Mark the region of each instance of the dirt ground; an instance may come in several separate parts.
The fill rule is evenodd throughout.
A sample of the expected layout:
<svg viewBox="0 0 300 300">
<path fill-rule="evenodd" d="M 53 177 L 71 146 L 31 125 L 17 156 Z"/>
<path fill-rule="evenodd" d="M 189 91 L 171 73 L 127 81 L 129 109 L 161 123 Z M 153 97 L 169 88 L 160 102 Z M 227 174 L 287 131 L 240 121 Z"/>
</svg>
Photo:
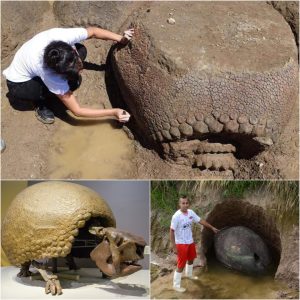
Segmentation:
<svg viewBox="0 0 300 300">
<path fill-rule="evenodd" d="M 91 173 L 90 174 L 65 170 L 65 174 L 56 173 L 57 178 L 106 178 L 171 179 L 224 178 L 253 179 L 257 178 L 262 179 L 298 179 L 298 122 L 299 118 L 298 111 L 298 105 L 295 104 L 295 108 L 285 129 L 277 143 L 264 152 L 250 160 L 238 160 L 238 170 L 234 173 L 230 171 L 223 172 L 201 171 L 189 167 L 172 164 L 164 160 L 153 150 L 144 148 L 136 140 L 128 140 L 132 136 L 126 127 L 122 129 L 113 122 L 111 133 L 109 130 L 103 141 L 95 141 L 95 143 L 105 143 L 105 139 L 114 139 L 110 149 L 120 149 L 126 147 L 128 155 L 116 158 L 117 164 L 127 164 L 123 172 Z M 21 111 L 13 109 L 10 105 L 6 95 L 7 89 L 4 77 L 2 75 L 1 86 L 1 123 L 2 137 L 5 141 L 6 148 L 1 157 L 3 179 L 29 179 L 52 178 L 53 163 L 63 150 L 58 149 L 57 136 L 62 135 L 66 127 L 69 135 L 83 127 L 83 122 L 77 122 L 66 115 L 57 114 L 55 124 L 45 125 L 37 120 L 32 110 Z M 79 102 L 83 105 L 93 107 L 111 107 L 110 101 L 106 91 L 105 72 L 101 65 L 104 67 L 111 42 L 90 40 L 84 43 L 88 49 L 88 56 L 87 61 L 95 64 L 90 64 L 88 69 L 84 70 L 82 87 L 76 92 Z M 50 14 L 45 14 L 37 27 L 30 29 L 31 36 L 38 32 L 59 25 L 57 20 Z M 2 58 L 1 64 L 2 70 L 9 65 L 16 51 L 22 43 L 16 41 L 16 48 Z M 95 130 L 101 130 L 101 127 L 90 126 L 89 122 L 85 122 L 86 136 L 91 136 Z M 101 167 L 101 150 L 91 163 L 90 168 Z M 73 146 L 75 150 L 83 140 L 74 141 Z M 74 160 L 81 158 L 75 153 Z M 67 163 L 60 168 L 68 169 Z M 14 41 L 17 37 L 11 36 L 10 40 Z M 93 142 L 89 141 L 89 147 L 93 147 Z M 128 137 L 123 133 L 123 129 L 128 133 Z M 122 130 L 122 135 L 114 133 Z M 118 169 L 114 164 L 111 168 Z M 106 166 L 112 163 L 108 161 Z M 109 148 L 104 151 L 109 152 Z"/>
</svg>

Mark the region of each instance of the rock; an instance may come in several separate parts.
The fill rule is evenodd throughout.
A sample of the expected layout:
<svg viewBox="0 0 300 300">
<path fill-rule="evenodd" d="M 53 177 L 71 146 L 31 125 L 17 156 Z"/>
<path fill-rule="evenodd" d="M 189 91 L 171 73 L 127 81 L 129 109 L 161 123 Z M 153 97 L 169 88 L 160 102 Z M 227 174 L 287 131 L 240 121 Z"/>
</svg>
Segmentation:
<svg viewBox="0 0 300 300">
<path fill-rule="evenodd" d="M 176 22 L 174 18 L 168 18 L 167 21 L 169 24 L 174 25 Z"/>
<path fill-rule="evenodd" d="M 254 137 L 256 138 L 252 138 L 255 140 L 260 143 L 260 144 L 269 146 L 273 145 L 273 142 L 271 138 L 267 137 Z"/>
</svg>

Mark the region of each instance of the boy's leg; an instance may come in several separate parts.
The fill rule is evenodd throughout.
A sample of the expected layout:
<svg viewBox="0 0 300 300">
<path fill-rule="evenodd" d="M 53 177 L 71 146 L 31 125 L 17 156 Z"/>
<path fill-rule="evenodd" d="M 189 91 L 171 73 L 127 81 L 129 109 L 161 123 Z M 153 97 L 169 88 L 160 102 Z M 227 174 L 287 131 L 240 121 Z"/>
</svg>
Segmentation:
<svg viewBox="0 0 300 300">
<path fill-rule="evenodd" d="M 17 83 L 7 81 L 7 85 L 9 90 L 9 96 L 16 100 L 16 99 L 23 100 L 30 102 L 30 101 L 34 103 L 37 119 L 44 123 L 49 124 L 54 123 L 54 115 L 52 111 L 46 107 L 46 101 L 45 97 L 49 91 L 43 82 L 39 77 L 35 77 L 30 80 L 25 82 Z"/>
<path fill-rule="evenodd" d="M 182 273 L 187 260 L 187 245 L 176 245 L 177 251 L 177 268 L 174 273 L 173 282 L 173 289 L 178 292 L 185 292 L 186 290 L 186 289 L 181 287 L 181 283 Z"/>
<path fill-rule="evenodd" d="M 198 279 L 198 277 L 197 276 L 193 276 L 193 262 L 196 257 L 196 248 L 194 243 L 189 245 L 188 244 L 187 256 L 187 260 L 188 258 L 185 268 L 185 275 L 189 278 L 194 279 Z"/>
</svg>

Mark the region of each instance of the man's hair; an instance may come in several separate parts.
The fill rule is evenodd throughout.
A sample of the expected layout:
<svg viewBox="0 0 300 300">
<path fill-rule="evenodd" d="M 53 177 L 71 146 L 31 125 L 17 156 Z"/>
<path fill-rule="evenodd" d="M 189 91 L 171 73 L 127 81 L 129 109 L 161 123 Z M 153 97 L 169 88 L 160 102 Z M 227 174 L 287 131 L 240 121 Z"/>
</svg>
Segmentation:
<svg viewBox="0 0 300 300">
<path fill-rule="evenodd" d="M 186 196 L 188 195 L 182 194 L 184 195 L 180 195 L 178 202 L 179 204 L 180 202 L 180 200 L 183 199 L 187 199 L 189 201 L 188 197 Z"/>
<path fill-rule="evenodd" d="M 62 41 L 53 41 L 45 48 L 44 52 L 43 61 L 45 65 L 59 74 L 65 75 L 65 77 L 69 80 L 75 79 L 79 76 L 77 68 L 78 56 L 74 49 L 68 44 Z"/>
</svg>

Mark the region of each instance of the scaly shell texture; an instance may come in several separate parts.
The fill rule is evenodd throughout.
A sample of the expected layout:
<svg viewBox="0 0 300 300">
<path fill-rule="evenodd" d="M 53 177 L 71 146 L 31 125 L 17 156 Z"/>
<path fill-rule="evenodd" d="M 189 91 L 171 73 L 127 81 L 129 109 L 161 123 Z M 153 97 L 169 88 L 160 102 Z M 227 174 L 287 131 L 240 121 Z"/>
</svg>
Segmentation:
<svg viewBox="0 0 300 300">
<path fill-rule="evenodd" d="M 20 265 L 25 262 L 31 260 L 58 257 L 64 257 L 71 252 L 72 242 L 78 233 L 79 228 L 84 227 L 86 221 L 93 217 L 99 217 L 104 227 L 110 226 L 115 227 L 116 223 L 113 213 L 107 203 L 94 191 L 86 187 L 77 184 L 64 182 L 52 182 L 39 183 L 31 186 L 20 192 L 12 202 L 2 223 L 2 246 L 10 262 L 15 265 Z"/>
<path fill-rule="evenodd" d="M 177 142 L 196 139 L 205 140 L 207 136 L 215 136 L 264 137 L 275 142 L 289 119 L 298 94 L 298 69 L 297 48 L 292 31 L 281 15 L 268 4 L 261 2 L 235 1 L 231 2 L 192 1 L 172 3 L 172 8 L 178 12 L 175 25 L 161 27 L 165 22 L 165 17 L 170 10 L 170 4 L 166 2 L 154 2 L 149 3 L 150 12 L 136 16 L 134 38 L 128 46 L 115 49 L 111 58 L 113 71 L 125 101 L 136 122 L 135 130 L 140 139 L 146 144 L 159 147 L 162 143 Z"/>
</svg>

